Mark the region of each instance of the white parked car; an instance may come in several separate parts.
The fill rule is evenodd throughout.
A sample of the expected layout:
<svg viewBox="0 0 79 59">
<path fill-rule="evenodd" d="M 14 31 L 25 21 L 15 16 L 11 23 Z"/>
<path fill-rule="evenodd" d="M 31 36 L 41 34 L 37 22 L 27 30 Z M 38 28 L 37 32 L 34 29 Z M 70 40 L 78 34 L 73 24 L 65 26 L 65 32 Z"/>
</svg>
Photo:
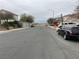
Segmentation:
<svg viewBox="0 0 79 59">
<path fill-rule="evenodd" d="M 61 23 L 58 27 L 62 26 L 65 27 L 72 27 L 77 26 L 76 23 L 70 22 L 63 22 L 63 26 Z"/>
<path fill-rule="evenodd" d="M 57 30 L 61 28 L 62 26 L 65 30 L 65 28 L 76 27 L 78 25 L 76 23 L 70 22 L 63 22 L 63 26 L 60 22 L 60 24 L 57 29 Z"/>
</svg>

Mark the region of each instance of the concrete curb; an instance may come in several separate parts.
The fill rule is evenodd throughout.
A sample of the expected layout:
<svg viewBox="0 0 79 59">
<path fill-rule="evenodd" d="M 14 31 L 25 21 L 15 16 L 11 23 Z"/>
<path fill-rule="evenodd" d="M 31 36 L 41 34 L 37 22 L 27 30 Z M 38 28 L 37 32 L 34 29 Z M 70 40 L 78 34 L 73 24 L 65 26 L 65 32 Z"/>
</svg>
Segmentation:
<svg viewBox="0 0 79 59">
<path fill-rule="evenodd" d="M 58 28 L 59 27 L 48 26 L 49 28 L 57 30 Z"/>
<path fill-rule="evenodd" d="M 19 28 L 17 29 L 8 30 L 4 31 L 0 31 L 0 34 L 6 33 L 14 31 L 22 30 L 26 28 Z"/>
</svg>

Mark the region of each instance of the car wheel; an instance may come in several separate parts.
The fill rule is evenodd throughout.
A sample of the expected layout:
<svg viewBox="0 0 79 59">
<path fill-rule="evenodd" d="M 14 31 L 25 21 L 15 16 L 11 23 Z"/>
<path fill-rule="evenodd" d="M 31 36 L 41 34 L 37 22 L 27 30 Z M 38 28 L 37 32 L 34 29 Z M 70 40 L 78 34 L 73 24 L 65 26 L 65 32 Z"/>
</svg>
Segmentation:
<svg viewBox="0 0 79 59">
<path fill-rule="evenodd" d="M 64 35 L 64 39 L 67 40 L 71 38 L 67 35 Z"/>
</svg>

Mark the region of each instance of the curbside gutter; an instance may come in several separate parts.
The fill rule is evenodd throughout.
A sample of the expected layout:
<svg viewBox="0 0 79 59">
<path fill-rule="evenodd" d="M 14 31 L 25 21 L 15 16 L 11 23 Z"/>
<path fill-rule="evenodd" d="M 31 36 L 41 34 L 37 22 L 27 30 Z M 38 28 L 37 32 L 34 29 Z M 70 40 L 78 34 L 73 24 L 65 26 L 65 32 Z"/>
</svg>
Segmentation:
<svg viewBox="0 0 79 59">
<path fill-rule="evenodd" d="M 26 28 L 19 28 L 17 29 L 8 30 L 4 31 L 0 31 L 0 34 L 6 33 L 14 31 L 22 30 Z"/>
</svg>

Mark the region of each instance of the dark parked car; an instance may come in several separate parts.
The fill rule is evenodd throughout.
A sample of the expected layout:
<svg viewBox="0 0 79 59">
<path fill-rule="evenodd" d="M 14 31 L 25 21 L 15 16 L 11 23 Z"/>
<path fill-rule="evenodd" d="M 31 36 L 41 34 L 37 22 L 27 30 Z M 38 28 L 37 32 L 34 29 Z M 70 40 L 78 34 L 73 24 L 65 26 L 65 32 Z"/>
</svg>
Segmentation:
<svg viewBox="0 0 79 59">
<path fill-rule="evenodd" d="M 69 28 L 59 27 L 61 28 L 57 30 L 58 34 L 64 37 L 65 40 L 74 38 L 79 39 L 79 26 L 75 27 L 67 27 Z"/>
</svg>

